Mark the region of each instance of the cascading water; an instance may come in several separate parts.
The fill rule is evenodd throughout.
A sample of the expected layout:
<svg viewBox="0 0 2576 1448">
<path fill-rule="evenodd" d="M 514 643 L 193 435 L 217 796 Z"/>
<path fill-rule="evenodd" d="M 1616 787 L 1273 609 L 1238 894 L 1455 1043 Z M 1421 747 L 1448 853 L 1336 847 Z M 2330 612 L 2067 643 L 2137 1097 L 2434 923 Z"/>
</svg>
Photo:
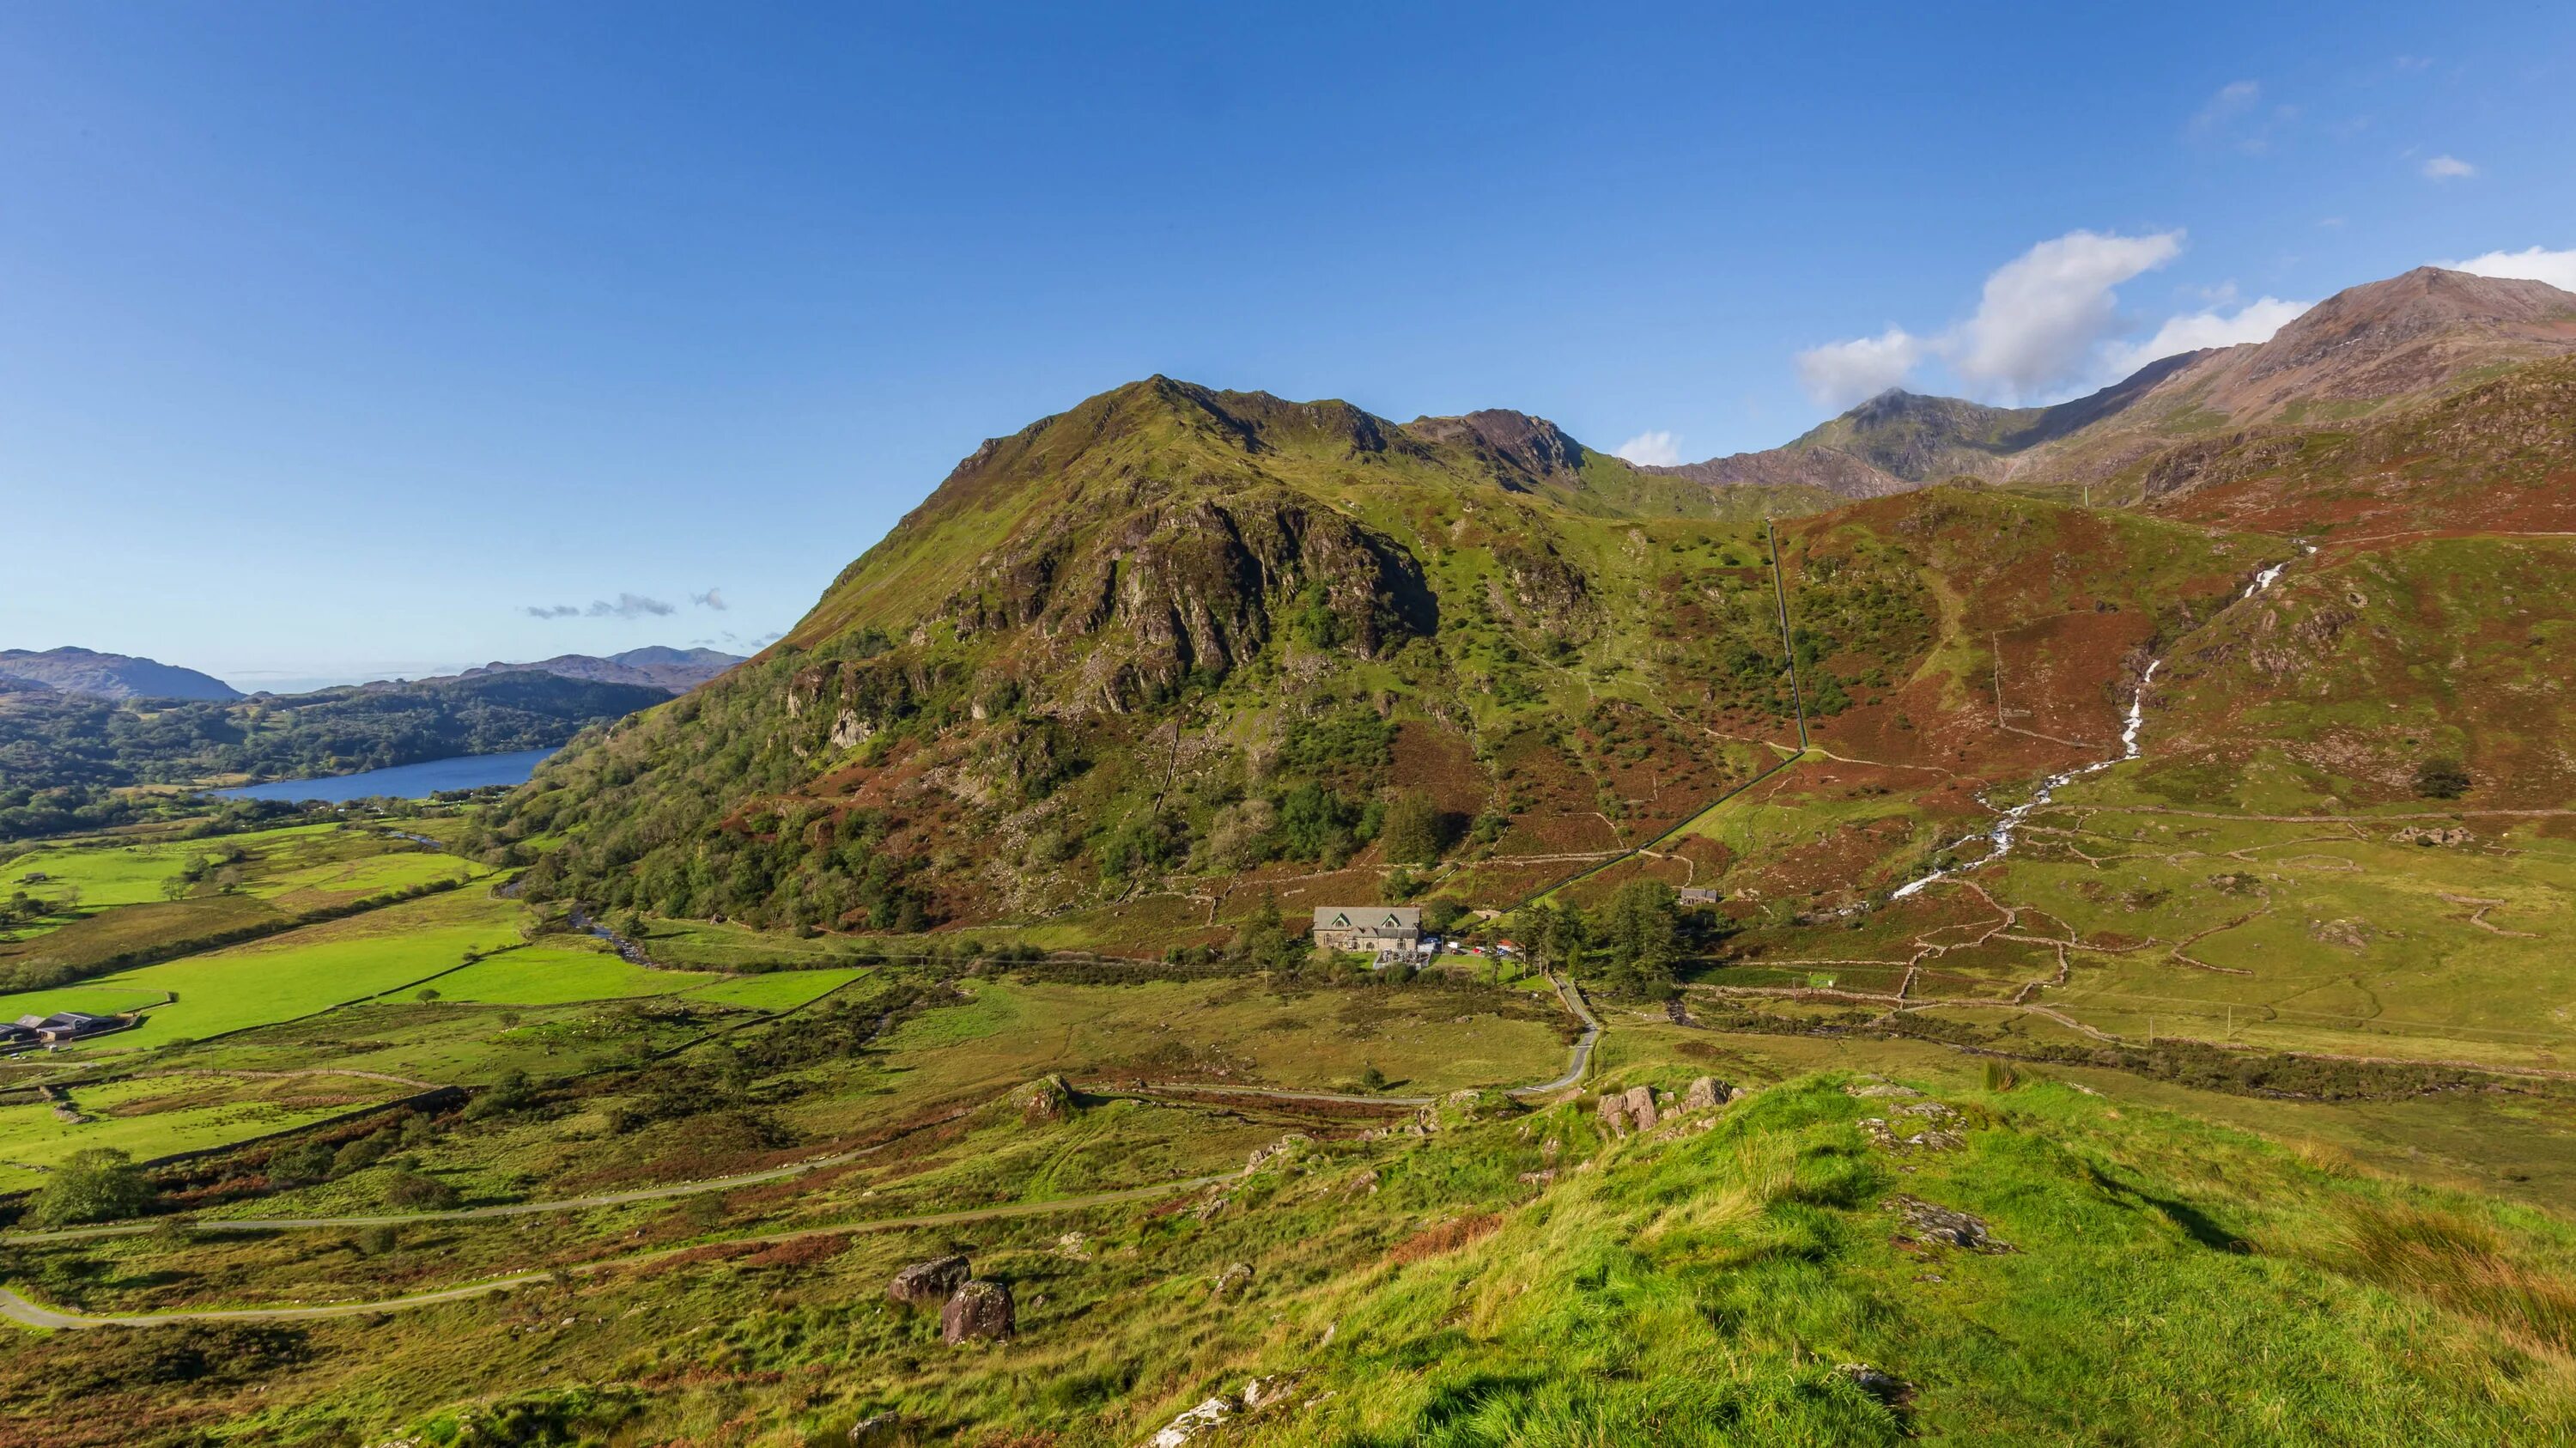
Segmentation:
<svg viewBox="0 0 2576 1448">
<path fill-rule="evenodd" d="M 1892 899 L 1903 899 L 1938 881 L 2004 857 L 2012 848 L 2018 826 L 2036 810 L 2050 803 L 2056 790 L 2074 780 L 2139 757 L 2145 695 L 2163 660 L 2151 660 L 2143 673 L 2126 717 L 2119 755 L 2047 777 L 2026 801 L 2002 811 L 1990 829 L 1952 843 L 1952 850 L 1981 839 L 1989 841 L 1992 847 L 1980 860 L 1923 875 L 1892 892 Z"/>
<path fill-rule="evenodd" d="M 1949 847 L 1954 850 L 1982 839 L 1991 843 L 1988 852 L 1978 860 L 1925 874 L 1892 891 L 1891 899 L 1904 899 L 1940 880 L 2003 858 L 2012 848 L 2018 827 L 2036 810 L 2050 803 L 2056 790 L 2074 780 L 2139 757 L 2145 696 L 2163 660 L 2151 660 L 2142 674 L 2125 719 L 2119 755 L 2047 777 L 2025 802 L 2003 810 L 1988 830 L 1957 840 Z M 2269 588 L 2285 570 L 2287 561 L 2259 570 L 2241 598 L 2249 599 Z M 2313 545 L 2302 545 L 2312 555 L 2316 550 Z"/>
</svg>

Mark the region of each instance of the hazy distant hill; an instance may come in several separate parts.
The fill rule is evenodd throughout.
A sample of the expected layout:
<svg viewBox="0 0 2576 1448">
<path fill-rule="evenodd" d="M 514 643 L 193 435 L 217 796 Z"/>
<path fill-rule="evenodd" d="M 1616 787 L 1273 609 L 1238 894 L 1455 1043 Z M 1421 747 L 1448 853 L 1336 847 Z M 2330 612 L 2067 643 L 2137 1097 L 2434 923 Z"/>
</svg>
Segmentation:
<svg viewBox="0 0 2576 1448">
<path fill-rule="evenodd" d="M 305 694 L 138 704 L 43 689 L 0 690 L 0 792 L 79 786 L 95 788 L 150 783 L 192 783 L 216 777 L 290 778 L 343 773 L 448 757 L 562 745 L 585 726 L 618 718 L 670 697 L 657 686 L 573 680 L 541 673 L 517 671 L 477 678 L 328 689 Z"/>
<path fill-rule="evenodd" d="M 527 663 L 496 662 L 468 670 L 454 677 L 473 678 L 508 672 L 539 672 L 582 681 L 659 687 L 675 694 L 689 691 L 742 662 L 744 657 L 708 648 L 677 649 L 651 645 L 607 656 L 569 654 Z"/>
<path fill-rule="evenodd" d="M 218 679 L 194 670 L 162 664 L 155 660 L 69 647 L 44 651 L 0 650 L 0 675 L 27 680 L 62 692 L 110 699 L 155 698 L 198 700 L 234 700 L 243 694 Z"/>
</svg>

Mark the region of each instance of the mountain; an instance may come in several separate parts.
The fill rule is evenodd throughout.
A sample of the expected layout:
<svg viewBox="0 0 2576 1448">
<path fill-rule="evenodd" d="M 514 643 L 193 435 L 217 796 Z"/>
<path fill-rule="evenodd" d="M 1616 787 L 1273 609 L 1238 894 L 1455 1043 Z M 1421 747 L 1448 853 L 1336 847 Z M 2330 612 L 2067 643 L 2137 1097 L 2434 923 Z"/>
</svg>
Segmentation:
<svg viewBox="0 0 2576 1448">
<path fill-rule="evenodd" d="M 2313 657 L 2313 686 L 2368 695 L 2371 670 L 2450 648 L 2440 611 L 2387 617 L 2364 653 L 2235 637 L 2264 568 L 2375 552 L 2380 531 L 2464 526 L 2524 533 L 2574 527 L 2570 427 L 2576 299 L 2543 287 L 2423 271 L 2343 293 L 2267 343 L 2166 359 L 2100 394 L 2047 408 L 2001 409 L 1893 393 L 1783 449 L 1805 468 L 1712 487 L 1703 471 L 1630 467 L 1533 415 L 1497 409 L 1397 424 L 1353 407 L 1148 378 L 984 444 L 833 584 L 778 645 L 711 684 L 560 755 L 497 818 L 500 839 L 562 838 L 533 862 L 531 890 L 671 913 L 852 929 L 1080 918 L 1113 944 L 1180 898 L 1211 897 L 1186 938 L 1206 940 L 1265 891 L 1289 905 L 1379 888 L 1390 866 L 1439 862 L 1444 897 L 1502 905 L 1588 869 L 1578 900 L 1638 873 L 1856 903 L 1907 878 L 1985 815 L 1985 795 L 2103 759 L 2146 677 L 2225 679 L 2224 709 L 2191 726 L 2206 790 L 2256 761 L 2233 745 L 2231 720 L 2258 719 L 2316 798 L 2399 798 L 2433 737 L 2500 795 L 2535 799 L 2557 785 L 2544 678 L 2482 735 L 2456 721 L 2488 690 L 2455 680 L 2405 721 L 2310 732 L 2295 675 L 2246 669 L 2246 658 Z M 1891 821 L 1883 833 L 1836 831 L 1811 854 L 1687 848 L 1630 853 L 1771 768 L 1805 738 L 1860 761 Z M 2084 508 L 2043 474 L 2115 462 L 2121 509 Z M 2013 489 L 1923 487 L 1903 474 L 2010 473 Z M 2434 576 L 2413 556 L 2382 560 L 2410 598 Z M 1788 809 L 1826 808 L 1809 783 L 1765 783 Z M 2565 606 L 2513 587 L 2543 638 Z M 1432 819 L 1398 844 L 1380 834 L 1394 814 Z M 2502 554 L 2479 576 L 2524 577 Z M 2347 625 L 2323 603 L 2312 631 Z"/>
<path fill-rule="evenodd" d="M 231 700 L 243 697 L 238 690 L 204 673 L 139 657 L 105 653 L 74 647 L 63 647 L 45 651 L 0 650 L 0 676 L 25 680 L 67 693 L 108 699 L 157 698 L 196 700 Z"/>
<path fill-rule="evenodd" d="M 1849 498 L 1875 497 L 1960 475 L 1996 480 L 2102 481 L 2133 469 L 2158 450 L 2213 433 L 2346 420 L 2443 394 L 2522 362 L 2576 352 L 2576 296 L 2540 282 L 2486 277 L 2428 267 L 2340 292 L 2303 314 L 2266 341 L 2166 357 L 2089 396 L 2046 407 L 2004 408 L 1895 390 L 1880 394 L 1779 448 L 1660 470 L 1715 486 L 1802 483 Z"/>
<path fill-rule="evenodd" d="M 674 694 L 685 693 L 744 661 L 743 657 L 708 648 L 677 649 L 652 645 L 607 656 L 569 654 L 529 663 L 495 662 L 465 671 L 457 678 L 473 678 L 512 672 L 538 672 L 583 681 L 657 687 Z"/>
</svg>

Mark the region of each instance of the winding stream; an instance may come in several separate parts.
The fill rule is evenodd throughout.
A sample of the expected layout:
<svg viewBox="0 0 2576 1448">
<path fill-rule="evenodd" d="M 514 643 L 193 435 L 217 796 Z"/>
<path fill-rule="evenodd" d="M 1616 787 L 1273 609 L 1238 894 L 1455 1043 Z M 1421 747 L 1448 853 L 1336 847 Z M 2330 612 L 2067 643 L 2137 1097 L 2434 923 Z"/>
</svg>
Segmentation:
<svg viewBox="0 0 2576 1448">
<path fill-rule="evenodd" d="M 2164 660 L 2156 657 L 2147 664 L 2126 715 L 2119 755 L 2048 776 L 2026 801 L 2001 811 L 1992 827 L 1952 842 L 1951 851 L 1983 839 L 1992 847 L 1979 859 L 1922 875 L 1893 891 L 1890 900 L 1907 898 L 1934 883 L 2002 859 L 2012 850 L 2018 828 L 2034 811 L 2052 802 L 2055 791 L 2072 781 L 2139 757 L 2145 695 Z M 2259 570 L 2240 599 L 2249 599 L 2270 588 L 2286 567 L 2286 561 Z"/>
</svg>

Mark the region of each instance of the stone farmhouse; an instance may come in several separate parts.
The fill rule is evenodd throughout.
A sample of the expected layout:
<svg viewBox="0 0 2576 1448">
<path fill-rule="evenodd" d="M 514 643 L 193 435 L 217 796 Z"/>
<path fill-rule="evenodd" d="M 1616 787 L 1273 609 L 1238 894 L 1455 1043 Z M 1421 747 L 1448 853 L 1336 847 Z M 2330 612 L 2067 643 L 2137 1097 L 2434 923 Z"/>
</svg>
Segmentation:
<svg viewBox="0 0 2576 1448">
<path fill-rule="evenodd" d="M 1317 907 L 1314 913 L 1313 937 L 1315 945 L 1325 950 L 1377 954 L 1414 951 L 1421 938 L 1421 912 L 1419 907 L 1371 905 L 1340 907 Z"/>
</svg>

